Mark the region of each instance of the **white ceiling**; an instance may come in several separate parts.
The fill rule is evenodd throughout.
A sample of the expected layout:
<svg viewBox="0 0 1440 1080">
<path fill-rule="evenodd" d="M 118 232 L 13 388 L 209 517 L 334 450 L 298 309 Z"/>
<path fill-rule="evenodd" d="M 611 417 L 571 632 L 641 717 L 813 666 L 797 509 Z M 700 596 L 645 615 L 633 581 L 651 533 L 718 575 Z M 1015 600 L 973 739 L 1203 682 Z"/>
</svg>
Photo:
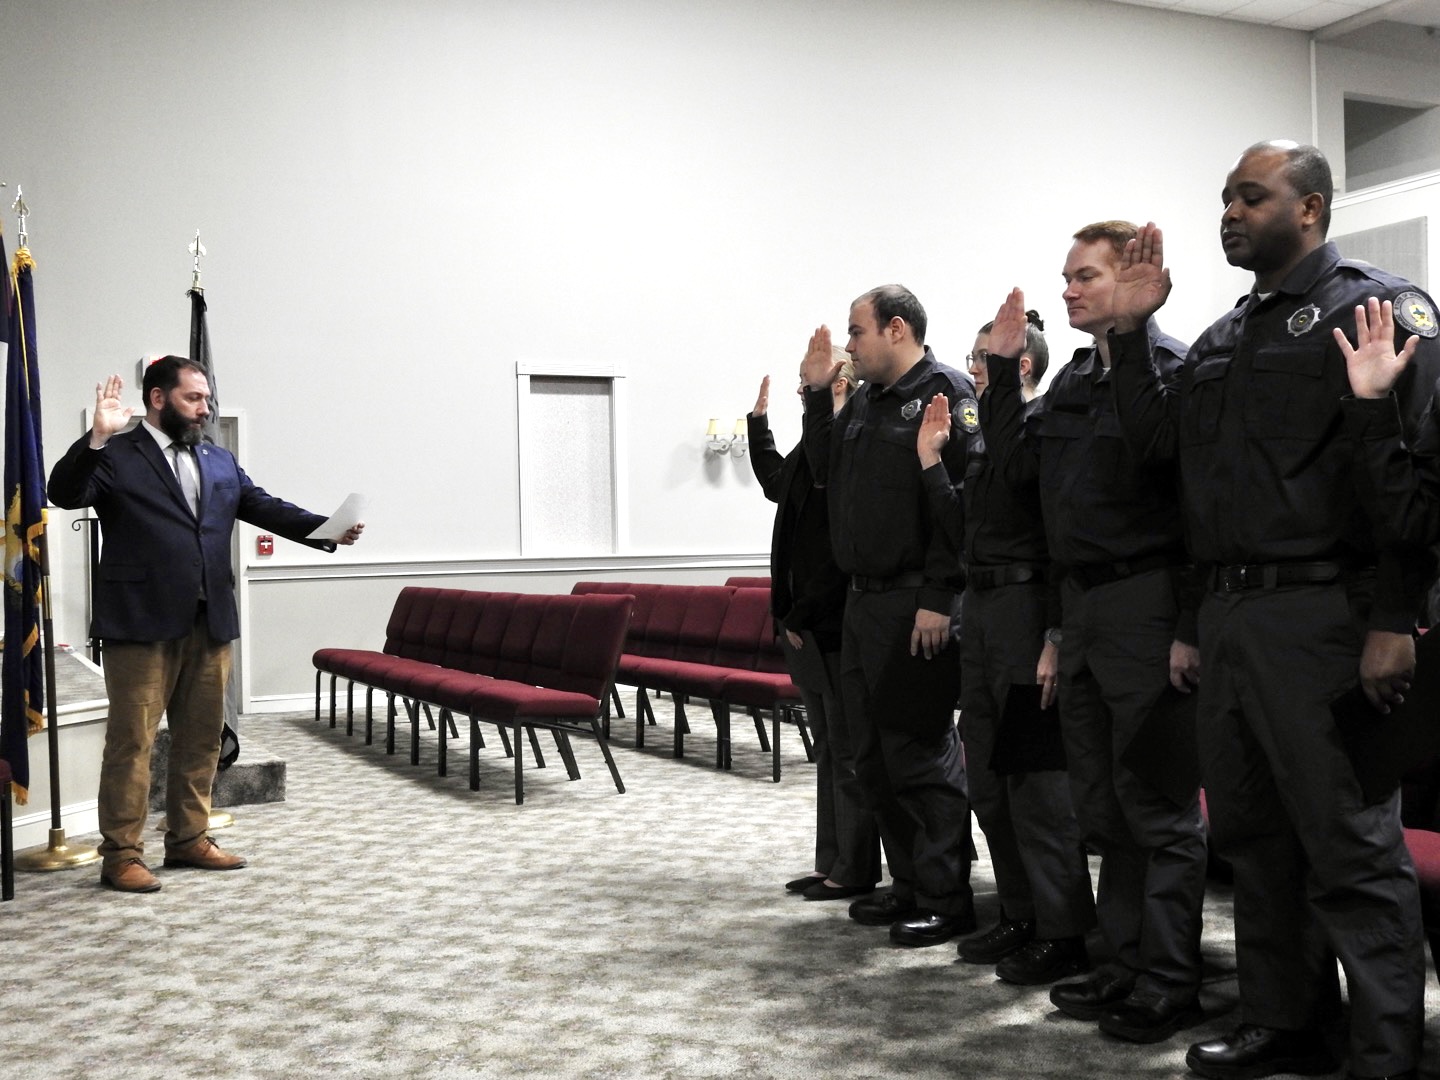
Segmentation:
<svg viewBox="0 0 1440 1080">
<path fill-rule="evenodd" d="M 1116 0 L 1118 2 L 1318 32 L 1325 37 L 1346 33 L 1383 21 L 1431 29 L 1440 28 L 1440 0 Z"/>
</svg>

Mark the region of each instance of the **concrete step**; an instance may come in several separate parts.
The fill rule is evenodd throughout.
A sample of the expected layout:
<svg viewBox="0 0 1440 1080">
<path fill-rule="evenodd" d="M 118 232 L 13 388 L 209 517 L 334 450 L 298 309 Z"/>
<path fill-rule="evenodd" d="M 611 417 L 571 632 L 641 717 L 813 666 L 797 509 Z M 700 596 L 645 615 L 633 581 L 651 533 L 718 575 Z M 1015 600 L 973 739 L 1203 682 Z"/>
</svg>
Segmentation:
<svg viewBox="0 0 1440 1080">
<path fill-rule="evenodd" d="M 217 808 L 284 801 L 286 796 L 286 762 L 263 748 L 242 731 L 240 756 L 230 768 L 218 773 L 212 791 L 212 806 Z M 171 741 L 167 722 L 162 721 L 157 733 L 152 755 L 149 806 L 152 811 L 165 811 L 165 787 Z"/>
</svg>

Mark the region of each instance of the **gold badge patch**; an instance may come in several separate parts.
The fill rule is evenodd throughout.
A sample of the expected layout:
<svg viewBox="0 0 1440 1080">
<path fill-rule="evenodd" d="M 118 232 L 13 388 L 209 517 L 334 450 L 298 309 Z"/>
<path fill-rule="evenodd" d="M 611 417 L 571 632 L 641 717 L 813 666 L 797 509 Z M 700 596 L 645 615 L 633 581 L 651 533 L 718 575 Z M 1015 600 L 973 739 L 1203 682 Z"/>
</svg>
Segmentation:
<svg viewBox="0 0 1440 1080">
<path fill-rule="evenodd" d="M 966 397 L 959 402 L 957 407 L 961 426 L 967 433 L 973 433 L 979 430 L 980 425 L 978 413 L 978 402 L 973 398 Z"/>
<path fill-rule="evenodd" d="M 1429 339 L 1435 338 L 1440 332 L 1440 324 L 1437 320 L 1435 309 L 1427 297 L 1416 291 L 1406 291 L 1395 298 L 1393 304 L 1395 321 L 1403 328 L 1418 336 Z"/>
</svg>

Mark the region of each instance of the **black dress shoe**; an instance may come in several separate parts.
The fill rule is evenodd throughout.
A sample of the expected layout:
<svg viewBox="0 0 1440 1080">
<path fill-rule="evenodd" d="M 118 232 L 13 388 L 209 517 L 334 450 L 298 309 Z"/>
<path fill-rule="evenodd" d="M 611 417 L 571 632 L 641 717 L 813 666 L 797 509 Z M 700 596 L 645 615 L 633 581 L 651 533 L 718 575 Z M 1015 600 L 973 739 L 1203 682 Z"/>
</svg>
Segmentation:
<svg viewBox="0 0 1440 1080">
<path fill-rule="evenodd" d="M 845 899 L 873 892 L 875 888 L 874 884 L 861 886 L 830 886 L 824 883 L 826 879 L 820 879 L 805 890 L 801 894 L 806 901 L 821 901 Z"/>
<path fill-rule="evenodd" d="M 1317 1075 L 1334 1071 L 1339 1065 L 1329 1052 L 1320 1034 L 1312 1031 L 1292 1031 L 1242 1024 L 1228 1036 L 1191 1045 L 1186 1056 L 1186 1065 L 1199 1075 L 1217 1080 L 1255 1080 L 1278 1073 Z"/>
<path fill-rule="evenodd" d="M 1034 936 L 1035 925 L 1033 920 L 1003 920 L 987 931 L 964 939 L 959 943 L 958 952 L 960 959 L 970 963 L 983 964 L 993 964 L 1031 942 Z"/>
<path fill-rule="evenodd" d="M 812 886 L 825 880 L 825 876 L 807 875 L 786 882 L 784 887 L 787 891 L 801 893 Z"/>
<path fill-rule="evenodd" d="M 1202 1020 L 1204 1015 L 1195 996 L 1179 1000 L 1165 998 L 1155 993 L 1135 993 L 1102 1015 L 1099 1021 L 1100 1030 L 1115 1037 L 1138 1043 L 1151 1043 L 1166 1040 L 1181 1028 L 1192 1026 Z"/>
<path fill-rule="evenodd" d="M 1042 985 L 1052 983 L 1059 979 L 1085 972 L 1089 969 L 1089 960 L 1083 937 L 1032 941 L 1000 960 L 996 967 L 996 976 L 1005 981 L 1020 985 Z"/>
<path fill-rule="evenodd" d="M 1097 1020 L 1113 1007 L 1128 998 L 1133 988 L 1133 978 L 1103 970 L 1077 982 L 1060 984 L 1052 987 L 1049 996 L 1053 1005 L 1067 1015 L 1080 1020 L 1091 1021 Z"/>
<path fill-rule="evenodd" d="M 891 941 L 902 945 L 920 947 L 942 944 L 957 936 L 975 931 L 976 921 L 973 908 L 959 914 L 940 913 L 924 909 L 918 909 L 912 917 L 892 923 L 890 929 Z"/>
<path fill-rule="evenodd" d="M 891 891 L 880 895 L 856 901 L 850 905 L 848 913 L 851 919 L 864 925 L 879 926 L 891 924 L 898 920 L 907 918 L 916 913 L 917 909 L 913 901 L 903 901 Z"/>
</svg>

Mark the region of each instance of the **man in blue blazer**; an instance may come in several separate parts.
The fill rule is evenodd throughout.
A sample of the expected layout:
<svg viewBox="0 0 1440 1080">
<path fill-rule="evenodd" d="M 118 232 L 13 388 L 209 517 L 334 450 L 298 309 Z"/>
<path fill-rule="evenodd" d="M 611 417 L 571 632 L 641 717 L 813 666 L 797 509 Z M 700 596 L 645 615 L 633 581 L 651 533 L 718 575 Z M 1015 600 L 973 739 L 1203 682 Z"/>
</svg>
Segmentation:
<svg viewBox="0 0 1440 1080">
<path fill-rule="evenodd" d="M 222 850 L 207 833 L 211 789 L 217 767 L 223 719 L 223 695 L 239 625 L 230 555 L 233 526 L 237 518 L 310 546 L 333 552 L 336 543 L 305 539 L 325 518 L 270 495 L 252 483 L 228 451 L 200 441 L 202 425 L 209 415 L 210 387 L 202 366 L 185 358 L 168 355 L 147 368 L 143 379 L 144 419 L 132 432 L 124 430 L 135 410 L 121 403 L 123 381 L 114 375 L 98 385 L 92 432 L 77 441 L 51 471 L 49 499 L 62 508 L 94 507 L 101 523 L 102 551 L 93 593 L 91 636 L 104 642 L 104 668 L 110 708 L 98 798 L 103 883 L 124 892 L 156 892 L 162 885 L 143 862 L 143 831 L 147 816 L 151 751 L 160 716 L 167 713 L 172 741 L 167 782 L 165 866 L 227 871 L 245 866 L 244 858 Z M 352 545 L 364 527 L 358 524 L 338 542 Z"/>
</svg>

